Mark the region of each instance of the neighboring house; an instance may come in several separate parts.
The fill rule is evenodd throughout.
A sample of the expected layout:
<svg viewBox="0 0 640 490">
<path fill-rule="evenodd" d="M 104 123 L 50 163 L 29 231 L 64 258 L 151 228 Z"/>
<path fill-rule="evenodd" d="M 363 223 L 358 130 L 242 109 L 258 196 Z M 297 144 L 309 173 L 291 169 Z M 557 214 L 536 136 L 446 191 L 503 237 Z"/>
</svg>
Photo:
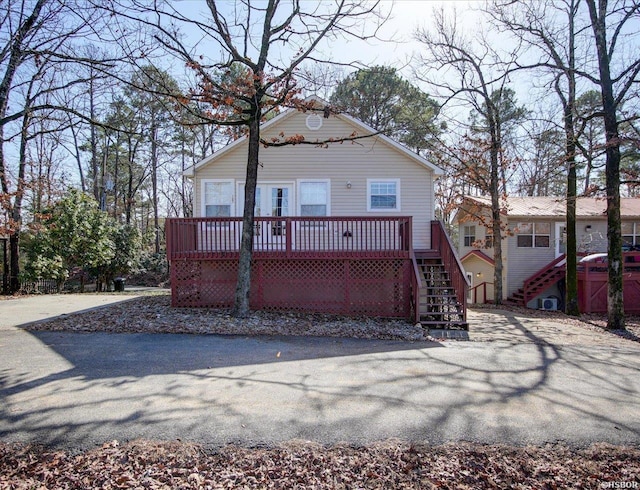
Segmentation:
<svg viewBox="0 0 640 490">
<path fill-rule="evenodd" d="M 425 159 L 382 134 L 367 138 L 319 146 L 302 144 L 279 147 L 261 147 L 255 210 L 254 260 L 250 303 L 254 309 L 283 309 L 345 314 L 411 318 L 425 323 L 451 321 L 464 325 L 466 312 L 464 302 L 466 281 L 454 251 L 440 223 L 434 221 L 434 179 L 443 172 Z M 177 306 L 230 306 L 233 302 L 242 219 L 248 142 L 243 137 L 201 161 L 184 174 L 194 182 L 194 218 L 167 220 L 168 255 L 171 265 L 172 301 Z M 261 135 L 265 142 L 301 134 L 307 142 L 375 134 L 373 129 L 346 114 L 324 116 L 324 102 L 314 98 L 319 111 L 300 112 L 290 109 L 262 125 Z M 439 266 L 444 271 L 438 276 L 435 271 Z"/>
<path fill-rule="evenodd" d="M 503 283 L 504 299 L 512 299 L 533 308 L 541 307 L 540 299 L 552 298 L 545 306 L 562 308 L 564 297 L 564 261 L 566 230 L 566 199 L 557 197 L 508 197 L 503 203 L 504 228 L 506 232 L 503 238 Z M 459 251 L 463 265 L 471 281 L 470 298 L 472 302 L 489 302 L 493 300 L 493 239 L 489 217 L 490 201 L 489 197 L 476 197 L 466 196 L 455 217 L 459 232 Z M 607 252 L 607 230 L 606 199 L 579 197 L 577 201 L 577 249 L 581 256 Z M 626 250 L 640 246 L 640 199 L 624 197 L 621 201 L 622 232 Z M 583 310 L 597 311 L 592 304 L 585 304 Z M 584 303 L 593 303 L 596 299 L 592 298 Z M 579 276 L 579 288 L 582 283 Z"/>
</svg>

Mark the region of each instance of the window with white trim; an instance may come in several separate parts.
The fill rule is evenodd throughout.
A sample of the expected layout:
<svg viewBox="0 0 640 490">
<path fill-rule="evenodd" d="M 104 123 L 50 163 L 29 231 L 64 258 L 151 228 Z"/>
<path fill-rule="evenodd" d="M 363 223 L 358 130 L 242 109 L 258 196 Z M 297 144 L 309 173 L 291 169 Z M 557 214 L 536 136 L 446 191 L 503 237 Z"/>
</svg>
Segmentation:
<svg viewBox="0 0 640 490">
<path fill-rule="evenodd" d="M 466 247 L 472 247 L 476 239 L 476 229 L 475 225 L 465 225 L 463 229 L 464 245 Z"/>
<path fill-rule="evenodd" d="M 202 182 L 203 188 L 203 196 L 202 200 L 203 204 L 203 215 L 206 217 L 230 217 L 233 203 L 233 181 L 222 181 L 206 180 Z"/>
<path fill-rule="evenodd" d="M 550 248 L 550 223 L 518 223 L 517 228 L 517 247 L 522 248 Z"/>
<path fill-rule="evenodd" d="M 400 211 L 400 179 L 367 179 L 367 211 Z"/>
<path fill-rule="evenodd" d="M 485 230 L 485 237 L 484 248 L 493 248 L 494 244 L 494 240 L 493 231 L 492 227 L 486 225 Z"/>
<path fill-rule="evenodd" d="M 622 222 L 621 227 L 623 246 L 625 247 L 629 247 L 637 245 L 640 245 L 640 223 L 632 222 Z"/>
<path fill-rule="evenodd" d="M 298 192 L 299 190 L 299 212 L 300 216 L 311 217 L 316 217 L 329 216 L 329 195 L 330 197 L 329 181 L 299 181 Z"/>
</svg>

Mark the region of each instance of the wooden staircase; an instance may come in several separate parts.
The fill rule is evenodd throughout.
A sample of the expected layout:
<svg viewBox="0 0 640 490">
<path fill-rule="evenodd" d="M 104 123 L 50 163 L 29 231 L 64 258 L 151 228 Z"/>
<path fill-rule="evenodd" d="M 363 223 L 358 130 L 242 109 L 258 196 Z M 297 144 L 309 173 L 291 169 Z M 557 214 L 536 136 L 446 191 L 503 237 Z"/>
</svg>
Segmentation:
<svg viewBox="0 0 640 490">
<path fill-rule="evenodd" d="M 551 262 L 524 281 L 523 286 L 509 297 L 506 302 L 508 303 L 526 307 L 529 301 L 539 295 L 565 277 L 565 267 L 564 262 L 565 256 L 563 255 Z"/>
<path fill-rule="evenodd" d="M 466 320 L 464 307 L 458 300 L 458 296 L 455 289 L 452 285 L 450 275 L 442 261 L 439 257 L 418 257 L 416 259 L 418 270 L 421 274 L 422 284 L 419 291 L 418 307 L 420 323 L 425 327 L 431 329 L 445 329 L 468 330 L 468 324 Z"/>
</svg>

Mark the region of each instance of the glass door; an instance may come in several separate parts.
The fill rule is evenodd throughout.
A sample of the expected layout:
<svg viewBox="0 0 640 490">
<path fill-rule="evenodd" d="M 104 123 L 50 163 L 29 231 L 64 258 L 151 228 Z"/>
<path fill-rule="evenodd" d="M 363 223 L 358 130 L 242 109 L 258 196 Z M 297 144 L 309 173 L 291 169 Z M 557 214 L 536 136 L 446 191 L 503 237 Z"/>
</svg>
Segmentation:
<svg viewBox="0 0 640 490">
<path fill-rule="evenodd" d="M 566 253 L 566 226 L 564 222 L 555 222 L 555 257 L 557 258 Z"/>
<path fill-rule="evenodd" d="M 293 183 L 259 183 L 256 187 L 256 199 L 254 211 L 255 217 L 272 217 L 277 218 L 290 216 L 293 208 Z M 286 226 L 284 221 L 275 219 L 256 222 L 254 232 L 254 247 L 258 249 L 271 248 L 275 244 L 277 248 L 284 247 L 285 243 Z M 238 188 L 239 205 L 237 210 L 238 216 L 242 216 L 244 201 L 244 183 L 239 183 Z"/>
</svg>

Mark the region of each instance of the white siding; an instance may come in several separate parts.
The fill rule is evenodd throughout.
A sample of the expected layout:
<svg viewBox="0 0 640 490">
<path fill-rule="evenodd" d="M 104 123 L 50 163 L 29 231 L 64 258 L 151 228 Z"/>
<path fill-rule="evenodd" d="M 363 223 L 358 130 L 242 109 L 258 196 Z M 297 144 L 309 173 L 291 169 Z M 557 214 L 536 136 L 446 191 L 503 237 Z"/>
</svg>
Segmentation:
<svg viewBox="0 0 640 490">
<path fill-rule="evenodd" d="M 430 222 L 434 217 L 433 172 L 375 136 L 353 142 L 331 144 L 326 147 L 318 147 L 314 145 L 299 145 L 274 148 L 260 148 L 260 166 L 258 176 L 258 181 L 283 182 L 295 182 L 299 179 L 331 179 L 331 216 L 414 216 L 414 248 L 430 248 Z M 245 180 L 247 153 L 246 141 L 210 164 L 204 165 L 196 171 L 194 190 L 194 216 L 201 216 L 201 179 L 233 179 L 237 182 Z M 307 114 L 297 112 L 262 133 L 263 139 L 269 140 L 283 132 L 288 136 L 304 134 L 307 141 L 311 141 L 348 136 L 358 128 L 337 117 L 324 118 L 321 130 L 311 131 L 306 127 L 305 120 Z M 401 206 L 399 212 L 367 212 L 367 178 L 386 179 L 400 179 Z M 297 196 L 293 195 L 294 207 L 297 211 Z"/>
</svg>

